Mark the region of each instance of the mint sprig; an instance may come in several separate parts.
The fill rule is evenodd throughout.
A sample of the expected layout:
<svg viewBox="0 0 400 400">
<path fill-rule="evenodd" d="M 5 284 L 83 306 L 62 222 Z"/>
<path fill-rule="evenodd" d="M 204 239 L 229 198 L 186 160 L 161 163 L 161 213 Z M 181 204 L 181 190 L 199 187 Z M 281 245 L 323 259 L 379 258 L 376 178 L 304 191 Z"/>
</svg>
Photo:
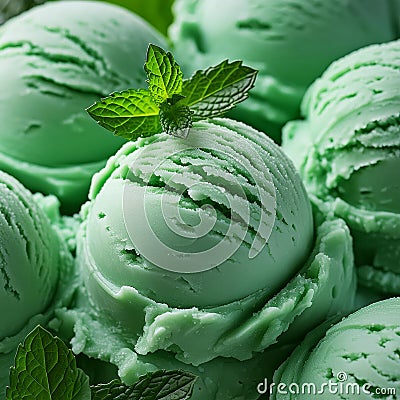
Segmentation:
<svg viewBox="0 0 400 400">
<path fill-rule="evenodd" d="M 253 87 L 258 71 L 243 65 L 241 61 L 230 62 L 226 60 L 215 66 L 202 71 L 198 71 L 189 79 L 184 80 L 180 67 L 174 59 L 172 54 L 151 43 L 148 48 L 146 61 L 144 67 L 147 77 L 148 89 L 130 89 L 120 92 L 116 92 L 87 108 L 89 114 L 98 124 L 111 131 L 116 135 L 132 140 L 142 137 L 150 136 L 163 131 L 174 136 L 187 137 L 193 122 L 222 115 L 240 102 L 247 98 L 249 90 Z"/>
<path fill-rule="evenodd" d="M 75 358 L 72 352 L 63 341 L 38 325 L 25 339 L 23 344 L 19 345 L 15 359 L 15 364 L 10 370 L 10 385 L 6 390 L 6 400 L 34 399 L 47 400 L 165 400 L 188 400 L 192 395 L 196 376 L 186 371 L 176 370 L 169 371 L 161 370 L 143 375 L 133 386 L 127 386 L 117 379 L 108 383 L 90 386 L 88 377 L 81 369 L 77 368 Z"/>
<path fill-rule="evenodd" d="M 74 400 L 87 400 L 90 396 L 90 390 L 88 377 L 81 370 L 76 367 L 76 361 L 72 353 L 60 339 L 53 336 L 39 325 L 26 338 L 23 344 L 18 347 L 15 360 L 15 366 L 10 369 L 10 385 L 6 390 L 6 396 L 7 400 L 31 399 L 51 400 L 55 399 Z"/>
</svg>

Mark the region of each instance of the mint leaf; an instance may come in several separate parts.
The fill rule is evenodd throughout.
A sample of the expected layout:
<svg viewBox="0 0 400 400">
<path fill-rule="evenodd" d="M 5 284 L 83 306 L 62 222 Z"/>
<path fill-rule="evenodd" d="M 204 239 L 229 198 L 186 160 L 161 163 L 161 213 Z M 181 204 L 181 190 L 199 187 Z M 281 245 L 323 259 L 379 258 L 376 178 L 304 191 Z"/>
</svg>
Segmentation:
<svg viewBox="0 0 400 400">
<path fill-rule="evenodd" d="M 173 371 L 160 370 L 141 377 L 134 385 L 129 387 L 116 380 L 112 381 L 107 384 L 103 384 L 92 386 L 92 400 L 113 400 L 117 399 L 126 400 L 188 400 L 192 395 L 196 377 L 188 372 L 179 370 Z"/>
<path fill-rule="evenodd" d="M 129 399 L 129 391 L 132 387 L 128 387 L 119 380 L 114 380 L 106 384 L 91 385 L 91 400 L 112 400 L 117 399 L 119 395 L 120 398 Z"/>
<path fill-rule="evenodd" d="M 150 44 L 147 53 L 147 60 L 144 67 L 148 77 L 148 86 L 155 103 L 159 105 L 172 96 L 181 92 L 183 79 L 181 70 L 170 52 L 166 52 L 161 48 L 153 44 Z"/>
<path fill-rule="evenodd" d="M 90 390 L 88 378 L 81 370 L 76 367 L 76 362 L 72 351 L 58 338 L 53 336 L 39 325 L 25 339 L 24 343 L 18 347 L 15 359 L 15 366 L 10 369 L 10 385 L 6 390 L 6 396 L 7 400 L 31 399 L 50 400 L 86 400 L 90 398 Z"/>
<path fill-rule="evenodd" d="M 73 386 L 71 399 L 76 400 L 85 400 L 90 399 L 90 393 L 89 377 L 85 374 L 83 370 L 77 368 L 78 372 L 78 376 L 74 382 Z M 54 399 L 56 399 L 55 396 Z"/>
<path fill-rule="evenodd" d="M 0 25 L 10 18 L 15 16 L 35 6 L 44 2 L 46 0 L 0 0 Z"/>
<path fill-rule="evenodd" d="M 179 137 L 186 138 L 192 125 L 192 112 L 182 101 L 185 97 L 176 93 L 172 98 L 166 100 L 160 104 L 160 121 L 162 129 L 165 133 Z"/>
<path fill-rule="evenodd" d="M 133 387 L 137 394 L 142 396 L 137 399 L 144 400 L 188 400 L 192 395 L 195 382 L 197 378 L 196 376 L 186 371 L 181 370 L 173 371 L 160 370 L 146 375 L 139 380 Z"/>
<path fill-rule="evenodd" d="M 248 97 L 248 92 L 254 85 L 256 77 L 258 71 L 246 66 L 243 66 L 241 61 L 235 61 L 231 63 L 226 60 L 221 63 L 204 71 L 197 71 L 191 79 L 183 81 L 182 95 L 186 96 L 184 103 L 190 108 L 193 113 L 193 120 L 199 120 L 219 116 L 231 109 L 238 103 L 244 100 Z"/>
<path fill-rule="evenodd" d="M 97 121 L 99 125 L 111 131 L 116 135 L 130 140 L 134 140 L 140 136 L 149 136 L 162 131 L 159 116 L 159 107 L 154 101 L 149 91 L 142 89 L 139 90 L 130 89 L 120 92 L 116 92 L 105 98 L 86 109 L 90 116 Z"/>
<path fill-rule="evenodd" d="M 160 370 L 143 376 L 132 386 L 128 386 L 117 380 L 104 384 L 89 387 L 89 379 L 83 371 L 76 367 L 76 361 L 72 352 L 59 338 L 53 336 L 42 327 L 38 326 L 26 336 L 23 344 L 19 345 L 15 359 L 15 366 L 10 369 L 10 385 L 6 390 L 6 400 L 38 399 L 43 400 L 148 400 L 186 400 L 191 398 L 195 381 L 197 377 L 188 372 L 179 370 L 172 371 Z"/>
</svg>

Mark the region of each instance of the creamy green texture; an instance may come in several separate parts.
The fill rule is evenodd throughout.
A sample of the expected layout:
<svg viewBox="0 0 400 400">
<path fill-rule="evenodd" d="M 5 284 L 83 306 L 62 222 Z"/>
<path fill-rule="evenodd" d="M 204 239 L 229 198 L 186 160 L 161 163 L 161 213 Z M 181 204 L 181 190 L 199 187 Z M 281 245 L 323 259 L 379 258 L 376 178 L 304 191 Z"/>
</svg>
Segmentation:
<svg viewBox="0 0 400 400">
<path fill-rule="evenodd" d="M 46 324 L 54 308 L 66 303 L 73 290 L 73 261 L 64 239 L 67 235 L 68 228 L 61 221 L 57 211 L 59 204 L 54 197 L 46 197 L 34 196 L 15 179 L 0 171 L 0 303 L 2 307 L 2 322 L 0 326 L 0 397 L 4 393 L 9 371 L 17 346 L 29 331 L 38 324 Z"/>
<path fill-rule="evenodd" d="M 100 127 L 86 114 L 85 109 L 94 102 L 114 91 L 133 87 L 138 88 L 145 85 L 145 74 L 143 68 L 147 47 L 150 42 L 166 47 L 163 37 L 136 15 L 119 7 L 100 2 L 70 1 L 49 3 L 35 8 L 7 22 L 0 30 L 0 116 L 2 127 L 0 134 L 0 168 L 13 174 L 32 190 L 55 194 L 60 198 L 65 212 L 76 211 L 86 198 L 91 176 L 104 165 L 106 159 L 123 144 L 123 140 L 108 133 Z"/>
<path fill-rule="evenodd" d="M 385 44 L 369 46 L 353 53 L 333 63 L 309 89 L 301 106 L 306 120 L 289 122 L 284 129 L 283 147 L 296 164 L 310 192 L 329 204 L 336 214 L 346 220 L 352 230 L 355 246 L 355 255 L 360 281 L 364 285 L 390 293 L 400 293 L 400 173 L 400 67 L 400 40 Z"/>
<path fill-rule="evenodd" d="M 339 399 L 343 400 L 381 398 L 395 399 L 397 395 L 381 394 L 375 389 L 382 390 L 394 389 L 398 395 L 400 388 L 400 298 L 391 298 L 370 305 L 359 310 L 326 331 L 326 325 L 310 333 L 303 342 L 282 365 L 275 373 L 273 381 L 275 385 L 286 384 L 286 389 L 291 384 L 296 384 L 300 387 L 307 383 L 314 383 L 318 390 L 330 380 L 338 385 L 342 381 L 342 393 L 331 393 L 327 386 L 322 394 L 303 393 L 295 394 L 279 394 L 276 385 L 271 400 L 283 399 L 288 400 L 317 399 L 321 398 L 328 400 Z M 348 385 L 347 393 L 344 385 Z M 357 387 L 360 394 L 355 391 Z M 370 391 L 370 395 L 364 391 Z M 340 390 L 337 385 L 336 390 Z"/>
<path fill-rule="evenodd" d="M 306 89 L 313 80 L 318 77 L 332 61 L 358 48 L 371 44 L 393 40 L 399 37 L 399 29 L 395 7 L 399 5 L 399 1 L 352 0 L 308 0 L 220 0 L 217 7 L 214 0 L 177 0 L 174 5 L 175 20 L 168 31 L 174 45 L 174 54 L 186 73 L 191 73 L 200 68 L 206 68 L 227 58 L 244 60 L 244 63 L 259 70 L 255 87 L 250 93 L 249 99 L 240 105 L 232 112 L 232 116 L 278 137 L 280 131 L 273 131 L 273 124 L 280 125 L 298 116 L 300 103 Z"/>
<path fill-rule="evenodd" d="M 31 194 L 17 181 L 4 173 L 0 173 L 0 258 L 1 280 L 0 302 L 2 306 L 2 314 L 3 322 L 0 327 L 0 338 L 16 334 L 25 325 L 29 318 L 46 308 L 54 293 L 59 272 L 59 240 L 52 230 L 48 219 L 32 201 Z"/>
<path fill-rule="evenodd" d="M 256 390 L 257 384 L 266 377 L 271 378 L 274 371 L 280 365 L 293 349 L 292 345 L 277 346 L 258 354 L 246 361 L 241 361 L 231 358 L 219 357 L 211 361 L 195 366 L 177 360 L 172 352 L 158 351 L 144 355 L 140 355 L 133 349 L 132 338 L 115 324 L 111 324 L 102 314 L 98 314 L 89 303 L 82 289 L 77 297 L 78 305 L 67 313 L 60 309 L 59 316 L 63 323 L 54 325 L 55 329 L 67 339 L 73 337 L 71 342 L 73 350 L 79 360 L 82 353 L 88 356 L 80 365 L 91 377 L 92 381 L 98 380 L 105 382 L 119 377 L 128 385 L 135 383 L 141 375 L 160 369 L 172 370 L 177 369 L 184 369 L 198 376 L 194 389 L 194 393 L 190 400 L 254 400 L 258 398 Z M 118 368 L 118 374 L 115 370 L 115 364 Z"/>
<path fill-rule="evenodd" d="M 257 399 L 256 383 L 264 378 L 265 372 L 257 366 L 268 363 L 274 348 L 290 346 L 297 342 L 313 327 L 329 316 L 347 312 L 352 306 L 355 284 L 350 234 L 344 222 L 338 219 L 321 221 L 319 216 L 315 235 L 310 204 L 297 172 L 278 146 L 264 135 L 240 123 L 225 118 L 196 124 L 186 140 L 162 134 L 126 144 L 93 179 L 90 194 L 91 201 L 82 210 L 83 223 L 78 235 L 77 263 L 85 286 L 77 297 L 75 309 L 59 313 L 59 330 L 70 330 L 74 350 L 116 365 L 123 380 L 130 383 L 142 373 L 167 366 L 192 369 L 196 367 L 202 378 L 197 390 L 203 389 L 207 399 Z M 227 225 L 243 224 L 239 217 L 244 204 L 237 201 L 223 207 L 224 201 L 240 191 L 232 183 L 240 182 L 246 194 L 245 200 L 252 211 L 246 234 L 235 253 L 215 268 L 195 273 L 174 272 L 153 264 L 135 248 L 135 237 L 130 237 L 125 220 L 143 212 L 138 205 L 141 196 L 129 197 L 147 190 L 146 204 L 149 208 L 149 219 L 174 221 L 158 211 L 163 199 L 168 203 L 172 192 L 180 193 L 181 199 L 174 201 L 188 230 L 204 203 L 215 208 L 217 217 L 214 227 L 203 235 L 202 240 L 182 241 L 181 252 L 190 249 L 194 255 L 228 233 Z M 276 215 L 270 236 L 256 257 L 249 258 L 250 245 L 265 233 L 267 227 L 259 224 L 264 195 L 267 199 L 268 176 L 272 176 L 276 197 Z M 172 246 L 176 235 L 166 232 L 164 223 L 154 224 L 154 232 L 162 235 L 148 238 L 156 253 L 158 238 Z M 249 154 L 258 154 L 263 163 L 248 158 Z M 128 195 L 128 214 L 124 205 L 124 194 Z M 211 132 L 213 140 L 211 145 L 206 139 Z M 241 376 L 239 387 L 237 379 L 229 376 Z M 194 399 L 202 399 L 200 390 Z M 169 256 L 167 250 L 164 257 L 166 263 Z M 262 182 L 261 186 L 256 185 L 260 176 Z M 190 269 L 191 261 L 188 256 L 187 264 Z M 235 244 L 238 236 L 231 237 Z M 139 232 L 146 233 L 145 226 Z"/>
<path fill-rule="evenodd" d="M 87 219 L 85 250 L 101 275 L 115 286 L 131 285 L 147 297 L 176 306 L 208 306 L 221 305 L 244 297 L 260 289 L 272 295 L 302 266 L 309 253 L 313 236 L 312 216 L 310 203 L 297 173 L 287 158 L 266 136 L 234 121 L 217 120 L 212 123 L 198 123 L 186 141 L 171 137 L 165 134 L 127 144 L 122 149 L 94 179 L 90 193 L 93 204 Z M 174 250 L 186 257 L 184 263 L 193 266 L 199 253 L 199 262 L 205 264 L 221 256 L 225 258 L 216 267 L 202 273 L 176 274 L 156 267 L 166 268 L 168 253 Z M 223 248 L 211 249 L 227 235 L 230 243 L 237 244 L 237 251 L 231 255 Z M 138 225 L 133 237 L 129 238 L 130 218 Z M 148 244 L 148 251 L 136 247 L 142 240 Z M 248 257 L 252 246 L 259 251 L 255 258 Z M 148 209 L 147 216 L 140 206 L 141 200 Z M 156 266 L 149 261 L 149 257 L 160 261 Z M 174 204 L 182 222 L 174 213 Z M 159 246 L 157 239 L 165 245 Z M 180 259 L 172 259 L 177 264 Z M 200 229 L 194 229 L 200 223 Z"/>
</svg>

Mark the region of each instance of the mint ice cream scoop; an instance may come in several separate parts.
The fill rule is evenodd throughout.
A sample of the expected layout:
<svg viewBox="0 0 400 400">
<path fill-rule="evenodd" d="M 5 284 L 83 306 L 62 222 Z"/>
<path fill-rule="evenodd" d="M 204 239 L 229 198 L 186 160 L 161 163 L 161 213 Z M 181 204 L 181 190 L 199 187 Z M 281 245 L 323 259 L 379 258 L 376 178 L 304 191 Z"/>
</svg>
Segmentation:
<svg viewBox="0 0 400 400">
<path fill-rule="evenodd" d="M 264 370 L 257 367 L 271 356 L 269 352 L 279 347 L 293 346 L 310 329 L 328 316 L 347 312 L 354 298 L 355 284 L 350 234 L 344 222 L 338 219 L 322 220 L 319 215 L 314 222 L 310 203 L 298 173 L 279 147 L 263 134 L 239 122 L 227 119 L 215 119 L 194 124 L 187 139 L 160 134 L 125 144 L 92 179 L 89 201 L 82 210 L 83 222 L 78 235 L 77 262 L 84 285 L 77 298 L 76 308 L 59 313 L 60 326 L 73 324 L 72 342 L 74 351 L 115 364 L 122 379 L 129 383 L 141 373 L 165 366 L 166 359 L 177 368 L 198 368 L 210 399 L 257 399 L 256 384 Z M 237 383 L 227 377 L 243 375 L 242 389 L 229 397 Z M 215 375 L 218 364 L 228 375 Z"/>
<path fill-rule="evenodd" d="M 186 74 L 215 64 L 226 58 L 243 60 L 245 64 L 259 70 L 255 87 L 250 93 L 249 99 L 232 111 L 231 116 L 279 138 L 280 133 L 277 128 L 287 121 L 298 116 L 300 103 L 307 88 L 324 70 L 332 61 L 356 49 L 371 44 L 393 40 L 399 37 L 398 1 L 352 0 L 317 1 L 287 0 L 219 0 L 217 8 L 214 0 L 177 0 L 173 8 L 175 19 L 168 32 L 174 45 L 174 53 Z"/>
<path fill-rule="evenodd" d="M 0 293 L 0 300 L 3 310 L 2 314 L 3 322 L 0 328 L 0 339 L 15 334 L 25 325 L 29 318 L 45 309 L 53 296 L 58 278 L 59 269 L 59 240 L 52 230 L 49 222 L 44 214 L 34 203 L 30 194 L 14 179 L 0 172 L 1 207 L 0 244 L 2 289 Z"/>
<path fill-rule="evenodd" d="M 52 2 L 36 7 L 5 23 L 0 29 L 0 117 L 2 124 L 0 135 L 0 168 L 16 177 L 31 190 L 56 195 L 61 200 L 64 212 L 78 211 L 80 205 L 86 200 L 91 176 L 105 164 L 106 159 L 122 145 L 123 140 L 108 134 L 91 120 L 85 111 L 87 106 L 114 91 L 141 86 L 145 80 L 143 65 L 147 47 L 150 42 L 165 46 L 165 40 L 157 31 L 136 15 L 120 7 L 97 1 L 70 1 L 66 2 Z"/>
<path fill-rule="evenodd" d="M 313 238 L 313 223 L 310 203 L 296 172 L 279 149 L 271 146 L 264 135 L 230 121 L 217 120 L 212 123 L 198 123 L 185 141 L 164 134 L 125 145 L 121 151 L 93 181 L 91 189 L 92 207 L 87 218 L 85 247 L 90 261 L 103 276 L 118 286 L 130 284 L 144 295 L 158 302 L 164 302 L 173 306 L 217 306 L 240 299 L 261 289 L 269 294 L 275 293 L 302 265 L 309 254 Z M 246 280 L 242 279 L 246 270 Z"/>
<path fill-rule="evenodd" d="M 310 333 L 303 342 L 281 366 L 274 375 L 274 383 L 272 400 L 285 399 L 314 399 L 323 398 L 328 400 L 339 399 L 347 400 L 354 399 L 388 398 L 395 399 L 400 390 L 400 360 L 399 356 L 400 342 L 400 298 L 391 298 L 370 305 L 357 311 L 327 330 L 321 327 Z M 300 388 L 306 388 L 305 392 L 292 393 L 288 390 L 289 386 L 295 391 L 295 384 Z M 324 390 L 323 393 L 308 392 L 307 388 L 313 388 L 308 384 L 313 384 L 317 390 Z M 282 388 L 286 385 L 286 394 L 278 391 L 279 384 Z M 328 380 L 334 384 L 329 392 Z"/>
<path fill-rule="evenodd" d="M 354 238 L 355 259 L 361 284 L 387 293 L 400 294 L 400 186 L 399 182 L 400 152 L 400 70 L 400 40 L 384 44 L 369 46 L 352 53 L 333 63 L 309 89 L 303 101 L 302 108 L 305 121 L 294 121 L 287 124 L 284 129 L 283 147 L 298 167 L 309 191 L 331 207 L 336 215 L 346 220 L 350 227 Z"/>
<path fill-rule="evenodd" d="M 46 324 L 54 308 L 66 303 L 68 298 L 71 294 L 73 277 L 73 261 L 62 234 L 50 217 L 57 205 L 56 199 L 35 197 L 14 178 L 0 171 L 0 301 L 2 312 L 2 323 L 0 327 L 0 394 L 4 392 L 9 370 L 18 344 L 22 341 L 27 333 L 37 324 Z M 48 216 L 41 207 L 41 202 L 50 214 Z"/>
</svg>

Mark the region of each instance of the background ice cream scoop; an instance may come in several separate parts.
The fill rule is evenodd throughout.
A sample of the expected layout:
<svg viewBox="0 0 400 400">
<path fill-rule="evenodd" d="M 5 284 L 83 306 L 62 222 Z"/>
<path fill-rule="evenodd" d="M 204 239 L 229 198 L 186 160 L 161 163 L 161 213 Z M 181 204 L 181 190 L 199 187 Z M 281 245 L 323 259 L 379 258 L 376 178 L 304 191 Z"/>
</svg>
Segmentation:
<svg viewBox="0 0 400 400">
<path fill-rule="evenodd" d="M 384 44 L 369 46 L 352 53 L 333 63 L 309 89 L 301 106 L 306 120 L 290 122 L 284 129 L 283 147 L 292 158 L 299 169 L 309 190 L 333 209 L 336 214 L 347 221 L 354 237 L 355 259 L 361 284 L 388 293 L 400 293 L 400 160 L 399 156 L 400 146 L 400 40 Z"/>
<path fill-rule="evenodd" d="M 0 168 L 12 174 L 32 190 L 55 194 L 62 202 L 63 210 L 69 212 L 76 211 L 86 198 L 92 174 L 104 165 L 106 159 L 122 145 L 123 140 L 108 134 L 93 122 L 85 110 L 90 104 L 113 91 L 134 87 L 142 87 L 145 83 L 145 74 L 143 68 L 147 47 L 150 42 L 166 47 L 163 37 L 136 15 L 122 8 L 102 2 L 90 1 L 62 1 L 48 3 L 37 7 L 5 23 L 0 29 L 0 117 L 2 124 L 0 135 Z"/>
<path fill-rule="evenodd" d="M 171 367 L 171 356 L 177 368 L 198 366 L 211 399 L 226 399 L 239 382 L 215 375 L 217 364 L 229 375 L 243 375 L 244 383 L 237 399 L 256 399 L 255 383 L 266 371 L 254 367 L 266 362 L 273 347 L 296 344 L 307 331 L 330 315 L 345 312 L 352 304 L 355 288 L 351 238 L 343 221 L 336 219 L 322 222 L 317 218 L 315 236 L 311 206 L 298 174 L 279 147 L 261 133 L 241 123 L 223 118 L 195 124 L 186 140 L 163 134 L 127 143 L 92 180 L 89 202 L 82 211 L 83 223 L 79 232 L 77 260 L 84 283 L 76 308 L 59 314 L 60 321 L 74 321 L 73 351 L 116 364 L 123 381 L 130 382 L 141 373 L 157 368 Z M 218 248 L 220 263 L 210 267 L 211 254 Z M 226 239 L 236 247 L 232 254 L 231 249 L 217 246 Z M 185 264 L 186 270 L 171 268 L 174 256 L 177 264 Z M 208 268 L 199 269 L 198 253 Z M 141 249 L 142 235 L 150 245 Z M 185 262 L 179 260 L 179 250 Z"/>
<path fill-rule="evenodd" d="M 390 398 L 395 399 L 400 390 L 400 359 L 399 355 L 400 341 L 400 298 L 390 298 L 370 305 L 357 311 L 327 330 L 322 327 L 309 334 L 303 342 L 275 373 L 274 378 L 275 385 L 271 399 L 299 400 L 306 399 L 353 399 Z M 307 391 L 308 384 L 313 384 L 319 390 L 326 389 L 321 393 L 311 393 Z M 288 389 L 290 384 L 294 391 L 296 386 L 307 388 L 302 392 L 291 394 Z M 278 384 L 285 385 L 287 394 L 281 393 L 277 390 Z M 336 384 L 331 392 L 327 385 L 329 380 Z"/>
<path fill-rule="evenodd" d="M 134 12 L 139 15 L 151 24 L 161 32 L 165 35 L 167 34 L 167 29 L 172 21 L 172 12 L 171 7 L 174 1 L 175 0 L 148 0 L 145 2 L 138 0 L 104 0 L 106 1 L 126 8 Z"/>
<path fill-rule="evenodd" d="M 206 68 L 227 58 L 244 60 L 245 64 L 259 70 L 255 87 L 250 93 L 249 99 L 234 110 L 230 115 L 278 138 L 280 133 L 277 127 L 289 120 L 298 116 L 300 103 L 306 89 L 313 80 L 317 78 L 332 61 L 358 48 L 374 43 L 389 41 L 399 37 L 399 17 L 400 3 L 396 1 L 354 0 L 314 1 L 290 0 L 221 0 L 217 6 L 214 0 L 177 0 L 174 5 L 175 20 L 168 31 L 174 45 L 174 54 L 187 75 L 200 68 Z"/>
<path fill-rule="evenodd" d="M 56 198 L 46 199 L 35 197 L 16 180 L 12 177 L 0 171 L 0 301 L 2 313 L 2 322 L 0 326 L 0 396 L 4 393 L 9 371 L 17 346 L 34 326 L 39 323 L 45 324 L 55 306 L 60 304 L 71 294 L 72 288 L 65 290 L 60 290 L 66 282 L 72 282 L 74 277 L 72 269 L 72 257 L 62 239 L 62 233 L 52 224 L 57 222 L 51 220 L 38 204 L 43 200 L 48 211 L 53 214 L 57 205 Z"/>
<path fill-rule="evenodd" d="M 31 316 L 36 314 L 45 309 L 54 294 L 59 272 L 59 239 L 52 231 L 50 224 L 46 217 L 37 206 L 28 192 L 17 181 L 3 173 L 0 173 L 1 207 L 0 251 L 1 269 L 1 281 L 0 302 L 2 306 L 2 314 L 3 322 L 0 328 L 0 337 L 2 338 L 16 334 L 24 326 Z"/>
</svg>

